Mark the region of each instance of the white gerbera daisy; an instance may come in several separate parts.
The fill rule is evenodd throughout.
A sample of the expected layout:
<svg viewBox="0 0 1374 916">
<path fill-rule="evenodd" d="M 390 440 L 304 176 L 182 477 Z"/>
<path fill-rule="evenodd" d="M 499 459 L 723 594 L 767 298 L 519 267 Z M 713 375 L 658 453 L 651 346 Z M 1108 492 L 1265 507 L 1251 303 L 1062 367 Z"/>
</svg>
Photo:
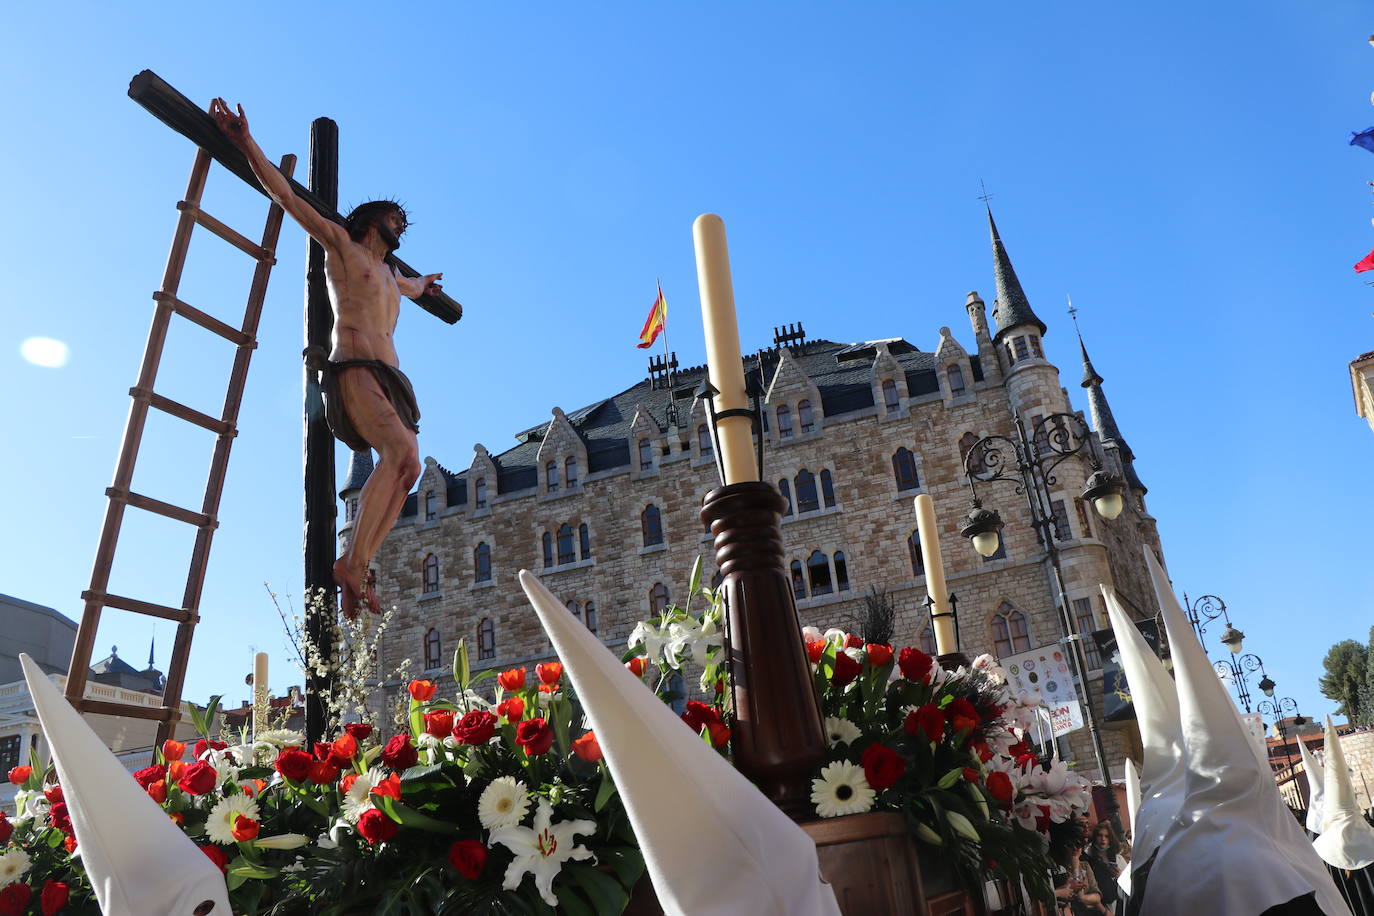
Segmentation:
<svg viewBox="0 0 1374 916">
<path fill-rule="evenodd" d="M 363 813 L 375 806 L 372 800 L 371 792 L 384 778 L 380 769 L 374 768 L 358 776 L 345 795 L 342 805 L 342 813 L 344 820 L 351 824 L 356 824 Z"/>
<path fill-rule="evenodd" d="M 812 780 L 811 801 L 816 805 L 818 815 L 826 818 L 867 812 L 872 808 L 876 793 L 867 782 L 862 768 L 847 761 L 838 761 L 824 767 L 819 778 Z"/>
<path fill-rule="evenodd" d="M 263 731 L 255 736 L 257 742 L 270 744 L 279 747 L 291 746 L 303 747 L 305 743 L 304 736 L 298 731 L 283 729 Z"/>
<path fill-rule="evenodd" d="M 0 886 L 5 886 L 22 878 L 30 868 L 31 860 L 27 853 L 21 848 L 16 847 L 0 856 Z"/>
<path fill-rule="evenodd" d="M 849 743 L 861 736 L 862 732 L 858 727 L 848 720 L 840 717 L 827 717 L 824 724 L 827 737 L 830 746 L 834 746 L 840 743 Z"/>
<path fill-rule="evenodd" d="M 480 823 L 488 830 L 520 823 L 528 811 L 530 802 L 525 784 L 508 775 L 496 779 L 483 790 L 478 802 L 478 814 Z"/>
<path fill-rule="evenodd" d="M 237 818 L 243 816 L 255 821 L 260 820 L 260 812 L 257 800 L 245 793 L 237 793 L 226 796 L 218 801 L 211 810 L 206 824 L 208 837 L 214 843 L 233 845 L 236 841 L 232 833 Z"/>
</svg>

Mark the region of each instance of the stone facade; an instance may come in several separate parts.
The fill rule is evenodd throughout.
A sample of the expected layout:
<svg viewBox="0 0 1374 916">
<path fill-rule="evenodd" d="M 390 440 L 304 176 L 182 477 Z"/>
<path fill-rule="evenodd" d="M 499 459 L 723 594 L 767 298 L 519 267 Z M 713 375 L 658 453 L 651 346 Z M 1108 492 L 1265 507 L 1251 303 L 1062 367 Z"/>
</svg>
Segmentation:
<svg viewBox="0 0 1374 916">
<path fill-rule="evenodd" d="M 1374 786 L 1374 728 L 1341 726 L 1337 730 L 1353 786 L 1357 805 L 1362 810 L 1368 812 L 1374 809 L 1374 795 L 1371 791 Z M 1290 763 L 1275 775 L 1281 792 L 1290 807 L 1306 811 L 1309 794 L 1305 767 L 1295 752 Z M 1312 737 L 1303 739 L 1314 759 L 1323 766 L 1327 765 L 1324 744 L 1324 733 L 1319 731 Z"/>
<path fill-rule="evenodd" d="M 1349 364 L 1353 396 L 1357 415 L 1364 417 L 1374 430 L 1374 350 L 1361 355 Z"/>
<path fill-rule="evenodd" d="M 989 434 L 1016 438 L 1016 417 L 1030 430 L 1047 414 L 1076 411 L 1054 365 L 1043 357 L 1042 326 L 1025 305 L 1014 313 L 1022 323 L 991 330 L 982 298 L 971 292 L 964 306 L 972 331 L 964 344 L 943 327 L 927 353 L 899 338 L 848 345 L 781 334 L 772 349 L 746 360 L 746 369 L 766 393 L 765 468 L 770 482 L 785 481 L 793 512 L 782 523 L 788 565 L 800 579 L 797 606 L 803 624 L 858 629 L 870 589 L 886 590 L 898 611 L 894 644 L 920 645 L 929 625 L 924 575 L 914 569 L 908 540 L 917 528 L 911 498 L 924 491 L 935 500 L 949 588 L 957 595 L 962 648 L 969 656 L 996 651 L 998 614 L 1022 613 L 1029 633 L 1012 645 L 1018 652 L 1060 639 L 1055 579 L 1023 498 L 1007 483 L 983 484 L 979 495 L 1004 518 L 1005 555 L 984 561 L 958 532 L 970 502 L 962 462 L 967 443 Z M 429 457 L 416 490 L 374 561 L 380 595 L 398 609 L 380 662 L 387 671 L 404 659 L 422 659 L 425 676 L 444 680 L 458 639 L 466 639 L 475 668 L 509 667 L 545 658 L 551 648 L 517 583 L 517 572 L 527 568 L 586 617 L 592 604 L 596 631 L 613 647 L 621 646 L 636 622 L 650 615 L 656 587 L 679 600 L 695 557 L 704 556 L 707 581 L 716 570 L 699 512 L 703 496 L 719 482 L 702 404 L 680 395 L 701 382 L 702 366 L 656 377 L 570 415 L 555 407 L 548 422 L 519 434 L 517 447 L 495 457 L 479 444 L 469 468 L 455 473 Z M 1099 584 L 1115 587 L 1129 611 L 1142 618 L 1158 612 L 1141 547 L 1161 553 L 1156 527 L 1113 421 L 1113 437 L 1092 443 L 1111 467 L 1130 469 L 1126 509 L 1108 522 L 1078 498 L 1090 470 L 1074 457 L 1057 466 L 1051 498 L 1067 527 L 1058 543 L 1066 595 L 1083 632 L 1107 626 Z M 1123 754 L 1139 754 L 1135 729 L 1130 724 L 1103 729 L 1110 769 L 1118 775 Z M 1067 752 L 1088 772 L 1097 772 L 1086 730 L 1072 734 Z M 351 474 L 340 538 L 349 537 L 358 477 Z M 642 517 L 648 506 L 657 509 L 662 543 L 653 543 L 654 523 Z M 915 479 L 898 475 L 909 451 Z M 1091 678 L 1100 708 L 1101 676 Z M 478 553 L 489 550 L 489 576 Z"/>
</svg>

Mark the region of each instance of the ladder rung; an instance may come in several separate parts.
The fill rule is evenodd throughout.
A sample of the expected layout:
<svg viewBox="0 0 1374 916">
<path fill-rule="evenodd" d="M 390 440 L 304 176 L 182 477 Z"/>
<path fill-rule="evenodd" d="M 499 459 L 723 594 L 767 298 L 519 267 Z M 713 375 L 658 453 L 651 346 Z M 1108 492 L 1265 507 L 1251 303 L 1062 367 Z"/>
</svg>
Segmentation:
<svg viewBox="0 0 1374 916">
<path fill-rule="evenodd" d="M 194 512 L 157 499 L 130 491 L 111 487 L 106 490 L 108 498 L 121 500 L 128 505 L 158 514 L 202 528 L 218 528 L 218 521 L 205 514 Z"/>
<path fill-rule="evenodd" d="M 220 435 L 232 436 L 236 435 L 235 425 L 221 419 L 215 418 L 144 388 L 132 387 L 129 392 L 132 397 L 164 412 L 202 427 Z"/>
<path fill-rule="evenodd" d="M 155 291 L 152 296 L 157 301 L 167 303 L 174 312 L 202 327 L 227 339 L 241 347 L 256 348 L 256 342 L 250 334 L 229 325 L 163 291 Z"/>
<path fill-rule="evenodd" d="M 73 703 L 80 711 L 122 717 L 135 718 L 169 722 L 180 717 L 178 711 L 167 707 L 148 707 L 82 698 Z"/>
<path fill-rule="evenodd" d="M 275 264 L 274 254 L 262 246 L 254 242 L 203 211 L 195 204 L 184 200 L 178 202 L 177 209 L 192 214 L 197 223 L 246 253 L 257 260 Z"/>
<path fill-rule="evenodd" d="M 105 606 L 175 621 L 182 624 L 197 622 L 198 618 L 186 609 L 169 607 L 126 597 L 87 589 L 81 596 L 84 601 L 93 601 Z"/>
</svg>

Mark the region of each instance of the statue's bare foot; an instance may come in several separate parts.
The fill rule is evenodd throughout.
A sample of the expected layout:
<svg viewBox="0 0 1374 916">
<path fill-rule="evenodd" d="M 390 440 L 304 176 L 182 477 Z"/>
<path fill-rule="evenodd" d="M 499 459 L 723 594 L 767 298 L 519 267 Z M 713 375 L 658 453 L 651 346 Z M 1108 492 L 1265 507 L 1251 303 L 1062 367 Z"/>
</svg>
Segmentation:
<svg viewBox="0 0 1374 916">
<path fill-rule="evenodd" d="M 333 565 L 333 575 L 336 585 L 340 590 L 340 607 L 345 616 L 350 620 L 354 620 L 358 616 L 360 603 L 364 600 L 364 588 L 362 580 L 345 562 L 344 558 L 339 558 Z"/>
<path fill-rule="evenodd" d="M 363 600 L 371 612 L 375 614 L 380 614 L 381 610 L 376 593 L 376 576 L 375 571 L 369 568 L 367 571 L 363 580 Z"/>
</svg>

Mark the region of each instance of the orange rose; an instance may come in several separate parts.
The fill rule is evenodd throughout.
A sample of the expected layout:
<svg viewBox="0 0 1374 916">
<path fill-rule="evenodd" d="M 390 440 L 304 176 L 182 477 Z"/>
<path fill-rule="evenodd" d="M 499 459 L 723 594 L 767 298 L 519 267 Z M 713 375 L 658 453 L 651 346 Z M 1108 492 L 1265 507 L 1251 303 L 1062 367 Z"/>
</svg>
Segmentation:
<svg viewBox="0 0 1374 916">
<path fill-rule="evenodd" d="M 603 755 L 593 730 L 589 731 L 572 742 L 572 749 L 577 756 L 586 762 L 595 762 L 601 759 Z"/>
</svg>

